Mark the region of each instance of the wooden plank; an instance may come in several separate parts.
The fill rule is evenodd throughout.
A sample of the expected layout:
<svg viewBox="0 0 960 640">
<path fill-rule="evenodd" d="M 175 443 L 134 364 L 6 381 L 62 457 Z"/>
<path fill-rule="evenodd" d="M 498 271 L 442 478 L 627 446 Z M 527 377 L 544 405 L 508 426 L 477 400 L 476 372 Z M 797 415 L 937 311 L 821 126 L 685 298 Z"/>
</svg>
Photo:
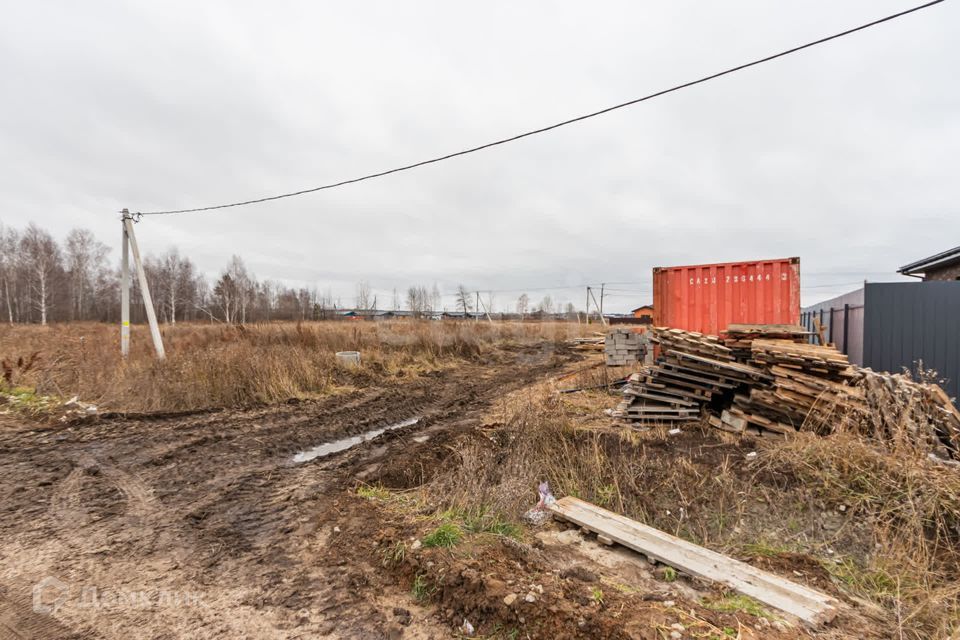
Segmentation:
<svg viewBox="0 0 960 640">
<path fill-rule="evenodd" d="M 803 336 L 813 334 L 800 325 L 780 324 L 730 324 L 727 329 L 727 334 L 778 334 Z"/>
<path fill-rule="evenodd" d="M 658 402 L 666 403 L 688 407 L 696 407 L 700 405 L 697 402 L 689 401 L 686 396 L 674 395 L 674 391 L 666 392 L 662 395 L 634 389 L 627 389 L 623 394 L 651 400 Z M 665 395 L 669 393 L 672 395 Z"/>
<path fill-rule="evenodd" d="M 724 584 L 737 591 L 794 616 L 812 625 L 828 622 L 836 616 L 840 603 L 830 596 L 697 545 L 568 495 L 548 507 L 553 514 L 597 533 L 633 550 L 695 576 Z"/>
<path fill-rule="evenodd" d="M 730 372 L 740 377 L 747 377 L 757 379 L 769 379 L 769 377 L 763 370 L 747 365 L 737 363 L 730 361 L 721 361 L 676 351 L 669 351 L 668 354 L 677 357 L 680 361 L 689 360 L 695 363 L 709 367 L 718 371 Z"/>
</svg>

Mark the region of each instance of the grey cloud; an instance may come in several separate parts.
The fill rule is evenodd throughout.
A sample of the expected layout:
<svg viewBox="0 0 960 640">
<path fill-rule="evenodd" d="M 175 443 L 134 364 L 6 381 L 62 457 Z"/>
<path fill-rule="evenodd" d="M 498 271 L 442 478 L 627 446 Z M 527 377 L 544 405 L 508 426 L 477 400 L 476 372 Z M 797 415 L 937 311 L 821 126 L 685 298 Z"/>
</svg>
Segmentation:
<svg viewBox="0 0 960 640">
<path fill-rule="evenodd" d="M 147 209 L 205 205 L 302 188 L 437 155 L 615 103 L 901 9 L 904 2 L 723 3 L 680 2 L 540 3 L 260 3 L 256 2 L 13 3 L 0 26 L 0 220 L 18 227 L 36 220 L 62 237 L 73 226 L 89 227 L 104 241 L 116 245 L 118 208 Z M 806 302 L 838 293 L 823 284 L 895 278 L 896 266 L 958 243 L 960 186 L 954 175 L 960 139 L 960 89 L 950 81 L 960 49 L 951 27 L 960 17 L 954 2 L 943 5 L 806 53 L 539 137 L 400 175 L 290 200 L 208 214 L 147 218 L 137 229 L 145 250 L 159 252 L 174 243 L 211 274 L 234 253 L 242 254 L 257 276 L 330 288 L 347 300 L 361 277 L 381 291 L 436 281 L 447 292 L 460 282 L 484 290 L 615 281 L 634 281 L 635 293 L 609 300 L 616 311 L 647 302 L 651 266 L 796 255 L 802 257 Z M 581 305 L 582 292 L 564 289 L 553 294 Z M 503 306 L 518 292 L 496 296 Z"/>
</svg>

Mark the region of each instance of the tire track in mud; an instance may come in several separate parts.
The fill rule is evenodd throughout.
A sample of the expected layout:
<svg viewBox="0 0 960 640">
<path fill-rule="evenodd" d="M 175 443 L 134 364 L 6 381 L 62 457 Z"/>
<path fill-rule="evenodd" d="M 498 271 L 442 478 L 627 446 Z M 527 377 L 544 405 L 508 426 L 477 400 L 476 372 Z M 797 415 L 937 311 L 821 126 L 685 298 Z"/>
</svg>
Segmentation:
<svg viewBox="0 0 960 640">
<path fill-rule="evenodd" d="M 342 516 L 337 503 L 342 491 L 356 481 L 358 474 L 401 453 L 421 450 L 407 436 L 424 431 L 437 434 L 464 424 L 463 417 L 484 407 L 504 393 L 559 368 L 563 359 L 526 367 L 473 365 L 418 379 L 318 401 L 157 419 L 113 420 L 56 433 L 67 437 L 51 442 L 35 432 L 16 433 L 0 450 L 0 461 L 16 459 L 15 472 L 0 478 L 0 495 L 11 498 L 8 515 L 23 507 L 41 508 L 43 526 L 16 516 L 0 526 L 3 535 L 17 535 L 30 549 L 56 540 L 52 564 L 84 572 L 80 557 L 102 557 L 108 575 L 122 580 L 135 571 L 138 579 L 168 582 L 186 589 L 253 588 L 261 593 L 243 604 L 268 619 L 285 620 L 305 634 L 322 632 L 333 618 L 348 616 L 359 629 L 376 630 L 377 611 L 363 604 L 364 568 L 344 566 L 320 553 L 324 528 Z M 333 456 L 298 464 L 292 462 L 293 453 L 322 443 L 397 423 L 416 416 L 421 421 Z M 193 631 L 201 635 L 217 635 L 219 627 L 202 620 Z M 300 622 L 302 609 L 325 612 L 305 627 Z M 113 541 L 106 556 L 98 556 L 105 540 Z M 152 566 L 169 566 L 169 570 L 149 572 Z"/>
<path fill-rule="evenodd" d="M 73 632 L 49 614 L 34 611 L 33 599 L 9 597 L 0 592 L 0 637 L 4 640 L 93 640 L 96 636 L 86 633 L 82 634 Z"/>
<path fill-rule="evenodd" d="M 136 518 L 145 519 L 155 511 L 157 506 L 151 490 L 141 479 L 108 463 L 101 463 L 87 453 L 79 458 L 70 472 L 55 488 L 50 498 L 48 516 L 54 529 L 73 528 L 89 523 L 92 517 L 90 511 L 98 505 L 87 505 L 82 494 L 85 484 L 104 484 L 118 492 L 124 503 L 123 513 Z"/>
</svg>

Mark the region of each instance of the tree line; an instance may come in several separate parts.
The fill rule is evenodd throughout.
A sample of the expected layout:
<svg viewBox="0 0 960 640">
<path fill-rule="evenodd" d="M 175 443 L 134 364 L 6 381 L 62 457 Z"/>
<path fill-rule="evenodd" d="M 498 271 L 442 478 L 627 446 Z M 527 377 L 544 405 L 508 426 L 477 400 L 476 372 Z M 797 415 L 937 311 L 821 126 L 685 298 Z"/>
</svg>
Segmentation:
<svg viewBox="0 0 960 640">
<path fill-rule="evenodd" d="M 111 256 L 111 249 L 86 229 L 72 229 L 60 243 L 45 229 L 31 222 L 23 230 L 0 224 L 0 322 L 46 324 L 50 322 L 87 321 L 118 322 L 120 313 L 120 258 Z M 208 319 L 232 323 L 271 320 L 321 319 L 332 314 L 338 303 L 330 293 L 322 294 L 315 289 L 293 288 L 271 280 L 260 281 L 249 272 L 240 257 L 234 255 L 212 285 L 188 257 L 182 256 L 175 247 L 158 256 L 148 254 L 144 258 L 144 269 L 159 321 L 167 323 Z M 135 272 L 131 262 L 131 321 L 145 322 L 145 313 Z"/>
<path fill-rule="evenodd" d="M 46 230 L 31 222 L 23 230 L 0 224 L 0 322 L 46 324 L 50 322 L 87 321 L 118 322 L 120 314 L 120 259 L 111 255 L 111 249 L 86 229 L 72 229 L 60 243 Z M 294 288 L 272 280 L 258 280 L 246 267 L 240 256 L 232 256 L 216 280 L 210 283 L 189 258 L 172 247 L 160 256 L 145 255 L 144 269 L 159 321 L 166 323 L 203 320 L 239 323 L 278 320 L 310 320 L 331 319 L 345 306 L 331 292 L 305 287 Z M 359 282 L 352 308 L 362 310 L 405 308 L 415 316 L 433 316 L 443 311 L 442 296 L 436 283 L 430 288 L 421 285 L 409 287 L 404 296 L 394 288 L 391 300 L 378 300 L 368 282 Z M 515 303 L 517 317 L 560 313 L 577 314 L 570 303 L 562 310 L 556 308 L 548 295 L 535 306 L 525 293 Z M 466 313 L 486 311 L 494 314 L 492 297 L 476 300 L 476 295 L 460 285 L 455 295 L 454 310 Z M 136 276 L 131 262 L 131 322 L 144 322 L 146 317 Z"/>
</svg>

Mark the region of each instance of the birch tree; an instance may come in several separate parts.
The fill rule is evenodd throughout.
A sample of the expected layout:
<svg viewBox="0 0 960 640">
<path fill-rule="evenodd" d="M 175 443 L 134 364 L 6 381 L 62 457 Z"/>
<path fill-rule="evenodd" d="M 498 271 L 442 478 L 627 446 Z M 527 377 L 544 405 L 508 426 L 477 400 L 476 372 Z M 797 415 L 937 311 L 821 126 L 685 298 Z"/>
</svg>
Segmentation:
<svg viewBox="0 0 960 640">
<path fill-rule="evenodd" d="M 16 284 L 19 236 L 15 229 L 3 227 L 0 223 L 0 286 L 2 290 L 3 300 L 6 311 L 6 316 L 9 324 L 14 324 L 14 315 L 13 298 L 11 294 L 11 289 Z"/>
<path fill-rule="evenodd" d="M 33 308 L 40 314 L 40 323 L 46 326 L 51 310 L 55 279 L 62 267 L 61 252 L 56 242 L 48 232 L 31 223 L 25 231 L 20 241 L 20 248 L 24 265 L 30 281 L 30 296 Z"/>
<path fill-rule="evenodd" d="M 462 284 L 458 286 L 457 295 L 456 293 L 458 307 L 462 310 L 465 317 L 473 307 L 471 295 Z"/>
<path fill-rule="evenodd" d="M 67 236 L 65 246 L 65 258 L 69 287 L 70 309 L 68 318 L 80 320 L 90 319 L 88 311 L 92 303 L 99 274 L 104 268 L 109 249 L 105 244 L 97 240 L 89 230 L 81 229 L 72 229 Z"/>
</svg>

